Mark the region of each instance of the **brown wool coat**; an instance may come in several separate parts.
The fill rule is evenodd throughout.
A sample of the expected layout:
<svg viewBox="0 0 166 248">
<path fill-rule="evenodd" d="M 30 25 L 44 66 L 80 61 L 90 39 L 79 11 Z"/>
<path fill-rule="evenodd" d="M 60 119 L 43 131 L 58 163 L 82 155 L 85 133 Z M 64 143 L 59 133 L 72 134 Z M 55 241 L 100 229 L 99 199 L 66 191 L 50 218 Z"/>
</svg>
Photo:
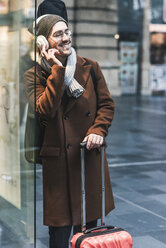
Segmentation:
<svg viewBox="0 0 166 248">
<path fill-rule="evenodd" d="M 36 80 L 36 111 L 43 117 L 47 119 L 47 127 L 46 125 L 44 140 L 41 152 L 43 168 L 43 190 L 44 212 L 44 224 L 54 226 L 77 225 L 81 223 L 81 208 L 80 204 L 81 200 L 81 196 L 80 189 L 81 189 L 80 152 L 79 143 L 89 134 L 94 133 L 105 137 L 112 122 L 114 109 L 114 104 L 107 87 L 103 75 L 97 62 L 88 59 L 94 69 L 97 81 L 97 101 L 96 94 L 90 72 L 91 65 L 85 65 L 86 61 L 78 55 L 75 76 L 76 80 L 85 88 L 83 95 L 77 99 L 67 97 L 65 93 L 64 76 L 65 68 L 55 65 L 52 68 L 52 74 L 47 78 L 46 87 L 41 84 L 41 77 L 37 73 Z M 86 166 L 85 170 L 87 222 L 97 219 L 101 217 L 101 182 L 100 149 L 94 149 L 86 152 Z M 114 208 L 114 204 L 106 156 L 105 158 L 105 175 L 106 197 L 106 215 Z M 32 106 L 34 102 L 34 67 L 25 73 L 25 85 L 27 95 Z M 46 77 L 44 71 L 42 71 L 43 77 Z"/>
</svg>

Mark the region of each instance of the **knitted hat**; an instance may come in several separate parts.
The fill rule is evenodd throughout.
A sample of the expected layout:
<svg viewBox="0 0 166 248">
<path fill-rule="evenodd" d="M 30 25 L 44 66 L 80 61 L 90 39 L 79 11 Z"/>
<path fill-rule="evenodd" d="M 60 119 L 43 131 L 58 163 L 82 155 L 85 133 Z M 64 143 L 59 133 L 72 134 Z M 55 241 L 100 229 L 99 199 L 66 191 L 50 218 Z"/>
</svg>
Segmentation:
<svg viewBox="0 0 166 248">
<path fill-rule="evenodd" d="M 47 39 L 52 29 L 55 24 L 61 21 L 66 23 L 67 27 L 68 25 L 68 24 L 61 16 L 49 14 L 45 14 L 47 15 L 40 16 L 36 21 L 36 29 L 37 27 L 36 34 L 37 36 L 42 35 Z M 35 33 L 35 22 L 33 22 L 29 28 L 28 27 L 29 32 L 33 33 L 34 35 Z"/>
</svg>

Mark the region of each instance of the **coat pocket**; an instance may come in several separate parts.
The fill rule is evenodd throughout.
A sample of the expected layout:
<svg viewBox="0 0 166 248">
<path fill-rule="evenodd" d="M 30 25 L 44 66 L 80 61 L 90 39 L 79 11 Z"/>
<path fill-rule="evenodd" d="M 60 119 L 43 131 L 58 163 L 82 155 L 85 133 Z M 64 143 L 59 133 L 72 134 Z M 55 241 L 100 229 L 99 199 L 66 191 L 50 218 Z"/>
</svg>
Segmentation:
<svg viewBox="0 0 166 248">
<path fill-rule="evenodd" d="M 48 146 L 44 146 L 41 148 L 40 155 L 42 157 L 58 157 L 60 153 L 60 148 L 58 147 Z"/>
</svg>

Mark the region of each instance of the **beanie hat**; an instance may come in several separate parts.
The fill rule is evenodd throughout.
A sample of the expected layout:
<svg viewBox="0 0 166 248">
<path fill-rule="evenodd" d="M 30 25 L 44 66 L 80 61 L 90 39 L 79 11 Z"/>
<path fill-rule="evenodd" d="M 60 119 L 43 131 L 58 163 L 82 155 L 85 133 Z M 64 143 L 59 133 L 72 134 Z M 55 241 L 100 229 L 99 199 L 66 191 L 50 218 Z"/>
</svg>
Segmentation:
<svg viewBox="0 0 166 248">
<path fill-rule="evenodd" d="M 67 27 L 68 25 L 67 21 L 62 18 L 61 16 L 50 14 L 45 14 L 47 15 L 40 16 L 36 21 L 36 34 L 37 36 L 42 35 L 47 39 L 48 39 L 48 37 L 52 29 L 55 24 L 61 21 L 66 23 Z M 33 22 L 28 29 L 31 33 L 35 34 L 35 22 Z"/>
</svg>

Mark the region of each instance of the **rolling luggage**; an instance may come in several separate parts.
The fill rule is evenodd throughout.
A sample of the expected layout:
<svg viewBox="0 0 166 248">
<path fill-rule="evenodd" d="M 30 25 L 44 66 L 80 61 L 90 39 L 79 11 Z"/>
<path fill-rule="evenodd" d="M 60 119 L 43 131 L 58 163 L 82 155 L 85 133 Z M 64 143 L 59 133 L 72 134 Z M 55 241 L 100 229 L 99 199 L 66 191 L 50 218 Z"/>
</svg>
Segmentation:
<svg viewBox="0 0 166 248">
<path fill-rule="evenodd" d="M 102 184 L 102 209 L 101 226 L 86 230 L 86 212 L 85 203 L 86 205 L 85 198 L 85 182 L 84 165 L 85 167 L 84 158 L 85 152 L 86 142 L 82 142 L 84 143 L 81 143 L 81 170 L 82 192 L 81 207 L 82 209 L 81 214 L 82 214 L 81 218 L 82 224 L 82 233 L 78 233 L 73 236 L 71 241 L 70 242 L 70 247 L 73 248 L 132 248 L 132 238 L 130 234 L 126 231 L 121 228 L 116 227 L 112 226 L 106 226 L 105 223 L 105 194 L 104 173 L 104 144 L 102 145 L 101 150 L 101 162 Z"/>
</svg>

